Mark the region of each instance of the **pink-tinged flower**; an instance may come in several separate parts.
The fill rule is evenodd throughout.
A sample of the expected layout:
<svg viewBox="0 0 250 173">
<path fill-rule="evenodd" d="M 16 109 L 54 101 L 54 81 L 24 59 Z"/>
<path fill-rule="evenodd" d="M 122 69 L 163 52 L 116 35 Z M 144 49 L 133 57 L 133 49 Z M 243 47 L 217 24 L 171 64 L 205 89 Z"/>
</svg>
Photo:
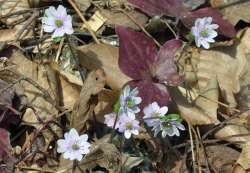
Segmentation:
<svg viewBox="0 0 250 173">
<path fill-rule="evenodd" d="M 146 107 L 145 107 L 143 111 L 145 116 L 144 117 L 143 116 L 144 120 L 149 127 L 155 126 L 157 124 L 161 123 L 161 121 L 160 117 L 165 116 L 168 110 L 168 107 L 166 106 L 160 107 L 157 102 L 152 102 L 154 103 L 150 104 Z"/>
<path fill-rule="evenodd" d="M 119 132 L 124 133 L 125 138 L 129 139 L 133 133 L 133 135 L 138 135 L 139 133 L 140 128 L 139 121 L 136 120 L 135 117 L 133 117 L 125 115 L 121 115 L 120 118 L 119 128 Z"/>
<path fill-rule="evenodd" d="M 213 43 L 215 42 L 214 38 L 218 36 L 217 32 L 214 30 L 219 28 L 219 25 L 215 24 L 212 24 L 212 17 L 203 17 L 205 18 L 200 18 L 196 19 L 195 24 L 192 28 L 191 31 L 193 35 L 195 38 L 195 42 L 197 46 L 198 47 L 202 46 L 206 49 L 209 49 L 210 46 L 209 43 Z"/>
<path fill-rule="evenodd" d="M 49 8 L 45 10 L 45 15 L 42 19 L 43 29 L 45 32 L 50 32 L 48 33 L 54 32 L 52 36 L 52 38 L 61 37 L 65 35 L 63 34 L 72 34 L 74 31 L 72 27 L 72 19 L 70 15 L 67 15 L 66 8 L 61 5 L 60 4 L 56 10 L 55 7 L 49 7 Z"/>
<path fill-rule="evenodd" d="M 119 59 L 118 61 L 121 71 L 133 80 L 127 83 L 130 87 L 137 88 L 139 92 L 137 96 L 141 97 L 142 101 L 139 106 L 141 110 L 146 106 L 155 101 L 162 106 L 167 104 L 171 100 L 170 95 L 165 85 L 166 84 L 175 86 L 180 84 L 183 78 L 178 74 L 176 66 L 174 62 L 174 56 L 177 50 L 182 46 L 182 41 L 173 39 L 167 42 L 162 46 L 158 53 L 157 48 L 152 38 L 147 37 L 144 33 L 136 32 L 128 28 L 122 27 L 117 27 L 117 33 L 120 40 L 119 55 Z"/>
<path fill-rule="evenodd" d="M 134 117 L 136 113 L 138 113 L 140 112 L 140 108 L 138 106 L 141 102 L 142 100 L 138 95 L 139 92 L 137 88 L 131 89 L 129 85 L 127 85 L 123 90 L 119 100 L 120 102 L 120 107 L 119 114 L 127 114 L 125 115 Z"/>
<path fill-rule="evenodd" d="M 104 122 L 108 127 L 113 128 L 117 114 L 113 112 L 105 115 L 104 116 L 105 118 Z M 119 126 L 119 117 L 116 118 L 118 118 L 116 124 L 115 128 L 116 130 Z"/>
<path fill-rule="evenodd" d="M 58 147 L 57 150 L 58 153 L 63 153 L 63 157 L 66 159 L 75 160 L 75 159 L 79 161 L 84 157 L 82 156 L 89 153 L 89 149 L 91 145 L 88 141 L 87 143 L 88 137 L 87 133 L 80 136 L 79 136 L 78 132 L 73 128 L 68 132 L 64 134 L 64 138 L 66 139 L 59 139 L 57 142 Z"/>
</svg>

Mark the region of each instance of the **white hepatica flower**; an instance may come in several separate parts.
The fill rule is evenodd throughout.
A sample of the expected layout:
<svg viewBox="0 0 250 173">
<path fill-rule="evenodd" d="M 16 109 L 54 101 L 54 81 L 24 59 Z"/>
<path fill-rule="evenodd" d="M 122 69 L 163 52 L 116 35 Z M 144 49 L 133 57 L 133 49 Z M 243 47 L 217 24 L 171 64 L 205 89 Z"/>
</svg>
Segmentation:
<svg viewBox="0 0 250 173">
<path fill-rule="evenodd" d="M 168 111 L 168 107 L 167 106 L 159 107 L 158 103 L 157 102 L 153 102 L 153 103 L 148 105 L 148 106 L 143 109 L 144 115 L 146 115 L 142 118 L 144 118 L 144 120 L 149 127 L 151 127 L 157 124 L 161 123 L 160 117 L 165 115 Z"/>
<path fill-rule="evenodd" d="M 134 117 L 136 113 L 139 113 L 140 111 L 140 107 L 139 109 L 138 104 L 140 104 L 142 100 L 141 97 L 139 97 L 137 96 L 139 92 L 137 88 L 135 88 L 131 90 L 128 84 L 123 90 L 121 95 L 120 98 L 120 109 L 119 114 L 126 114 L 126 115 Z"/>
<path fill-rule="evenodd" d="M 113 112 L 105 115 L 104 116 L 105 119 L 104 122 L 108 127 L 113 128 L 117 114 Z M 119 116 L 116 123 L 115 129 L 117 129 L 119 125 Z"/>
<path fill-rule="evenodd" d="M 129 139 L 130 138 L 132 134 L 136 135 L 140 134 L 139 133 L 140 128 L 139 121 L 136 120 L 135 117 L 133 117 L 125 115 L 121 115 L 119 123 L 119 132 L 124 133 L 125 138 Z"/>
<path fill-rule="evenodd" d="M 195 42 L 197 46 L 198 47 L 202 46 L 206 49 L 209 49 L 210 46 L 209 43 L 213 43 L 215 42 L 214 38 L 218 35 L 215 29 L 218 29 L 219 25 L 215 24 L 212 24 L 212 17 L 203 17 L 205 18 L 200 18 L 196 19 L 195 24 L 192 28 L 191 31 L 193 35 L 195 38 Z"/>
<path fill-rule="evenodd" d="M 84 157 L 82 156 L 89 153 L 89 148 L 91 145 L 91 144 L 87 142 L 88 138 L 88 135 L 84 134 L 80 136 L 79 135 L 77 131 L 73 128 L 68 132 L 64 134 L 64 138 L 66 139 L 59 139 L 57 142 L 58 147 L 57 150 L 58 153 L 63 153 L 63 157 L 66 159 L 75 160 L 75 159 L 79 161 Z"/>
<path fill-rule="evenodd" d="M 185 130 L 184 124 L 183 126 L 181 123 L 174 120 L 171 120 L 167 122 L 158 123 L 160 124 L 155 124 L 155 125 L 152 130 L 154 131 L 154 136 L 158 136 L 157 135 L 161 130 L 162 132 L 162 137 L 164 138 L 167 136 L 165 135 L 172 136 L 177 135 L 175 136 L 180 136 L 179 128 L 181 130 Z"/>
<path fill-rule="evenodd" d="M 48 33 L 54 32 L 52 36 L 52 38 L 61 37 L 65 35 L 63 34 L 72 34 L 74 31 L 72 27 L 72 19 L 70 15 L 67 15 L 66 8 L 61 5 L 60 4 L 56 10 L 55 7 L 49 7 L 49 8 L 45 10 L 45 15 L 42 19 L 43 28 L 45 32 L 50 32 Z"/>
</svg>

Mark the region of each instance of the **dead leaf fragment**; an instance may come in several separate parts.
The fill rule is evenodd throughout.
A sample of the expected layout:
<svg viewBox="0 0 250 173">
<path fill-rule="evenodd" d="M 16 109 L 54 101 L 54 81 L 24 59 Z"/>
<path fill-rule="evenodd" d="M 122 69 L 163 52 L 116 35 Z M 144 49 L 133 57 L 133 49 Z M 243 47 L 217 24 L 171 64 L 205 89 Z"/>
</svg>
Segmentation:
<svg viewBox="0 0 250 173">
<path fill-rule="evenodd" d="M 114 90 L 120 90 L 123 86 L 124 84 L 130 80 L 130 78 L 123 74 L 119 68 L 118 63 L 118 48 L 110 45 L 104 44 L 89 44 L 91 45 L 82 46 L 77 48 L 77 54 L 78 54 L 81 66 L 90 70 L 103 68 L 102 69 L 104 70 L 106 77 L 107 85 L 111 87 Z"/>
<path fill-rule="evenodd" d="M 85 123 L 89 118 L 89 117 L 94 110 L 95 105 L 96 106 L 94 102 L 91 103 L 91 99 L 96 95 L 104 88 L 105 84 L 105 76 L 104 71 L 99 69 L 99 70 L 92 71 L 84 82 L 83 86 L 81 90 L 79 98 L 76 102 L 74 106 L 73 111 L 71 115 L 70 125 L 71 127 L 77 129 L 79 133 L 80 131 L 85 124 Z"/>
<path fill-rule="evenodd" d="M 128 15 L 130 16 L 138 23 L 143 26 L 147 23 L 148 19 L 145 15 L 136 11 L 132 11 L 126 12 L 127 14 L 122 13 L 124 12 L 119 11 L 115 11 L 107 10 L 104 9 L 100 11 L 102 15 L 106 18 L 107 18 L 106 24 L 112 26 L 122 26 L 129 27 L 135 29 L 140 29 L 137 24 L 135 24 L 133 20 L 132 20 L 127 16 Z"/>
<path fill-rule="evenodd" d="M 219 172 L 232 173 L 233 171 L 233 167 L 235 163 L 239 156 L 239 152 L 229 147 L 221 145 L 216 145 L 212 146 L 209 146 L 205 148 L 206 150 L 207 158 L 210 166 L 211 165 L 212 165 L 212 169 L 216 171 L 213 172 Z M 199 151 L 199 156 L 201 164 L 205 166 L 206 164 L 204 156 L 204 151 L 200 152 Z"/>
<path fill-rule="evenodd" d="M 246 22 L 250 22 L 249 10 L 250 6 L 250 2 L 248 1 L 229 0 L 225 1 L 226 0 L 211 0 L 211 5 L 215 8 L 220 7 L 224 7 L 221 11 L 228 20 L 234 25 L 235 25 L 241 20 L 245 21 Z"/>
<path fill-rule="evenodd" d="M 249 170 L 250 168 L 250 140 L 246 142 L 238 159 L 237 162 L 239 164 L 246 170 Z"/>
</svg>

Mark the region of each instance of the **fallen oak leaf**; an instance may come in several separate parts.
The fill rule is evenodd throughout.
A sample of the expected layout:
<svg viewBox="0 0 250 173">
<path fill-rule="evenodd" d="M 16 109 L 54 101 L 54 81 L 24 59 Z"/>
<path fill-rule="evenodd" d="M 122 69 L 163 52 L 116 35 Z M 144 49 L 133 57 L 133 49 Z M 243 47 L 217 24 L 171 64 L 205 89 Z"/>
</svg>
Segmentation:
<svg viewBox="0 0 250 173">
<path fill-rule="evenodd" d="M 85 123 L 89 118 L 89 117 L 94 110 L 96 103 L 91 103 L 91 99 L 100 92 L 104 88 L 105 84 L 105 75 L 103 70 L 98 69 L 98 70 L 93 71 L 89 74 L 82 87 L 79 98 L 75 103 L 74 106 L 71 116 L 70 123 L 70 127 L 77 129 L 80 133 L 80 131 L 85 124 Z"/>
<path fill-rule="evenodd" d="M 77 48 L 77 52 L 81 66 L 89 70 L 103 69 L 105 73 L 106 77 L 106 84 L 114 90 L 120 90 L 124 84 L 128 82 L 128 81 L 132 79 L 123 74 L 119 68 L 118 63 L 118 49 L 117 47 L 105 44 L 89 44 L 91 45 L 81 46 Z"/>
</svg>

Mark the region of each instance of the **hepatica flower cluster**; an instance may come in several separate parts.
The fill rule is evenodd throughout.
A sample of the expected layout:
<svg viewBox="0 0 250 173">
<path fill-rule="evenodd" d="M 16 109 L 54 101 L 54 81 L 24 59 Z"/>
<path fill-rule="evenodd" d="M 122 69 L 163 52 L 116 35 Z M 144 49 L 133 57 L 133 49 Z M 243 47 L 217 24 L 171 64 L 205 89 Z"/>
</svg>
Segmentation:
<svg viewBox="0 0 250 173">
<path fill-rule="evenodd" d="M 140 120 L 143 120 L 148 127 L 150 127 L 156 137 L 160 132 L 162 137 L 180 135 L 180 130 L 185 130 L 185 128 L 181 123 L 181 119 L 179 115 L 175 114 L 167 114 L 168 110 L 167 106 L 171 99 L 167 86 L 177 86 L 181 84 L 183 77 L 178 71 L 174 59 L 175 54 L 183 46 L 183 41 L 176 38 L 168 41 L 158 49 L 155 44 L 153 39 L 140 32 L 136 32 L 129 28 L 123 27 L 117 27 L 116 31 L 119 38 L 119 58 L 118 62 L 120 70 L 132 79 L 124 87 L 112 113 L 105 115 L 105 119 L 104 123 L 109 127 L 123 134 L 125 138 L 129 139 L 133 135 L 139 135 L 141 128 Z M 225 37 L 232 38 L 237 34 L 232 24 L 225 20 L 220 12 L 210 7 L 191 11 L 182 4 L 182 0 L 127 0 L 133 5 L 150 15 L 169 16 L 174 17 L 176 21 L 188 29 L 192 35 L 195 43 L 197 47 L 210 48 L 210 44 L 215 42 L 216 37 L 220 35 Z M 73 34 L 74 30 L 72 26 L 72 17 L 68 15 L 65 7 L 60 4 L 57 8 L 53 7 L 46 8 L 42 23 L 42 27 L 45 32 L 52 33 L 52 39 L 63 37 L 66 34 Z M 58 146 L 57 151 L 63 154 L 64 159 L 76 160 L 80 161 L 86 153 L 88 155 L 91 144 L 88 141 L 88 134 L 79 135 L 75 129 L 71 129 L 70 131 L 64 134 L 64 138 L 57 141 Z"/>
<path fill-rule="evenodd" d="M 141 98 L 137 96 L 139 94 L 137 88 L 131 89 L 128 84 L 122 92 L 120 97 L 114 109 L 114 112 L 109 114 L 105 115 L 105 119 L 104 123 L 111 128 L 118 129 L 119 132 L 124 134 L 125 138 L 129 139 L 133 135 L 138 135 L 140 130 L 140 122 L 136 119 L 137 115 L 142 110 L 138 107 L 142 100 Z M 179 130 L 185 130 L 185 127 L 181 123 L 181 119 L 179 115 L 173 114 L 167 115 L 168 107 L 165 106 L 161 107 L 156 103 L 158 102 L 154 102 L 145 107 L 143 111 L 144 115 L 143 119 L 148 126 L 152 128 L 156 137 L 159 132 L 162 132 L 162 138 L 166 137 L 166 135 L 171 136 L 175 136 L 173 135 L 179 136 L 180 134 Z"/>
</svg>

